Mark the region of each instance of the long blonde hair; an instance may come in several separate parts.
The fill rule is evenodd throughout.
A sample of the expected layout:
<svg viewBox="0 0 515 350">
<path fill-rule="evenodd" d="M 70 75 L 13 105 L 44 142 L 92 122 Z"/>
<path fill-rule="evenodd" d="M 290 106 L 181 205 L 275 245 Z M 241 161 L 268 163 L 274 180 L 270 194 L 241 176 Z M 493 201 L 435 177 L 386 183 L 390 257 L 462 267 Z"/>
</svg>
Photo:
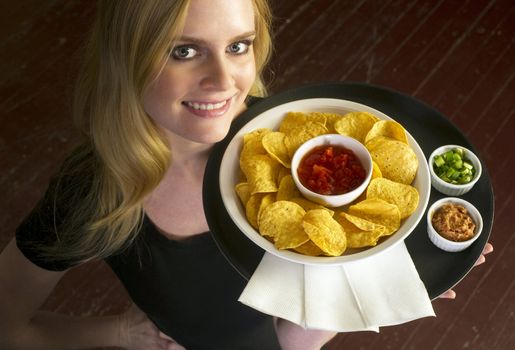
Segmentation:
<svg viewBox="0 0 515 350">
<path fill-rule="evenodd" d="M 74 117 L 86 140 L 65 162 L 56 191 L 56 208 L 65 205 L 71 208 L 64 223 L 55 228 L 58 234 L 58 242 L 47 250 L 48 256 L 73 262 L 79 262 L 94 258 L 105 258 L 132 242 L 139 230 L 143 216 L 142 201 L 161 181 L 171 159 L 171 151 L 164 136 L 143 110 L 142 99 L 145 88 L 155 76 L 156 68 L 165 64 L 171 44 L 181 34 L 190 0 L 154 0 L 150 1 L 130 0 L 107 0 L 98 2 L 97 17 L 88 43 L 82 69 L 77 82 L 74 103 Z M 261 77 L 271 51 L 270 24 L 271 15 L 267 0 L 253 0 L 255 15 L 256 36 L 254 47 L 257 77 L 249 94 L 263 97 L 267 91 Z M 85 178 L 78 180 L 84 174 L 92 174 Z"/>
</svg>

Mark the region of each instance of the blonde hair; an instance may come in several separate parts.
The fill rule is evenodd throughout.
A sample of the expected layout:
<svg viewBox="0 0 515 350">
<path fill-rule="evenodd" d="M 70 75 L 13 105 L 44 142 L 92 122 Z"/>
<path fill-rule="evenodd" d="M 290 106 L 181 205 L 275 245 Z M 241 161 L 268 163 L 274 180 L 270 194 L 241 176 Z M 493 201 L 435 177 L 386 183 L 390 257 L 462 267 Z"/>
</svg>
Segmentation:
<svg viewBox="0 0 515 350">
<path fill-rule="evenodd" d="M 73 208 L 65 222 L 55 227 L 58 237 L 57 244 L 47 248 L 47 255 L 72 262 L 80 262 L 92 258 L 104 258 L 123 248 L 135 238 L 142 222 L 143 214 L 142 201 L 161 181 L 171 159 L 171 151 L 164 136 L 143 110 L 142 99 L 145 88 L 155 76 L 156 68 L 165 65 L 171 43 L 181 34 L 190 0 L 155 0 L 149 1 L 131 0 L 115 1 L 99 1 L 97 15 L 75 91 L 74 114 L 78 126 L 82 130 L 86 140 L 66 161 L 56 190 L 56 208 L 63 205 L 57 202 L 66 201 L 65 205 Z M 257 77 L 250 91 L 251 95 L 264 96 L 267 92 L 261 77 L 271 51 L 270 25 L 271 15 L 267 0 L 253 0 L 255 15 L 256 37 L 254 44 Z M 76 179 L 88 173 L 92 175 L 86 179 Z"/>
</svg>

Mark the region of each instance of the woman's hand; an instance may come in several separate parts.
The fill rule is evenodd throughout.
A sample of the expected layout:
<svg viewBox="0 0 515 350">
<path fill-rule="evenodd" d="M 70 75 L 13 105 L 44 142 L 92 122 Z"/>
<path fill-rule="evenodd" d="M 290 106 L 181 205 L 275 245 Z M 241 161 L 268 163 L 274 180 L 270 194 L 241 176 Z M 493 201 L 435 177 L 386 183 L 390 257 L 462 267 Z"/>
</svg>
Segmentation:
<svg viewBox="0 0 515 350">
<path fill-rule="evenodd" d="M 487 243 L 484 248 L 481 255 L 476 262 L 474 266 L 478 266 L 486 261 L 486 257 L 485 256 L 493 251 L 493 247 L 491 243 Z M 450 289 L 438 297 L 441 298 L 449 299 L 453 299 L 457 296 L 454 290 Z"/>
<path fill-rule="evenodd" d="M 321 347 L 332 339 L 337 334 L 336 332 L 319 330 L 309 330 L 302 327 L 287 320 L 274 317 L 274 324 L 278 340 L 280 345 L 283 350 L 299 350 L 297 349 L 310 350 L 321 349 Z"/>
<path fill-rule="evenodd" d="M 161 332 L 147 316 L 133 303 L 129 310 L 120 316 L 120 342 L 125 349 L 132 350 L 185 350 L 185 348 L 178 344 L 173 339 Z"/>
</svg>

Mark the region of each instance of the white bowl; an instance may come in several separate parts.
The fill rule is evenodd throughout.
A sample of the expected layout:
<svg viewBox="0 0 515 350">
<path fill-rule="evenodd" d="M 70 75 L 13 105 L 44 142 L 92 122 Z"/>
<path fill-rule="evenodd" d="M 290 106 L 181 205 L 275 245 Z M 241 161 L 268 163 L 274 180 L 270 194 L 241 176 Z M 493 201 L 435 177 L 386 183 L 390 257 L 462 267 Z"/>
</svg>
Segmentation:
<svg viewBox="0 0 515 350">
<path fill-rule="evenodd" d="M 370 181 L 372 173 L 372 160 L 370 154 L 363 144 L 356 140 L 350 137 L 337 134 L 326 134 L 308 140 L 297 149 L 293 156 L 291 164 L 291 171 L 293 179 L 298 189 L 307 199 L 325 206 L 333 207 L 337 207 L 345 205 L 353 201 L 363 193 Z M 298 168 L 305 155 L 315 148 L 321 146 L 330 146 L 328 145 L 341 146 L 352 151 L 359 160 L 366 172 L 366 176 L 362 184 L 356 188 L 346 193 L 337 195 L 325 195 L 314 192 L 305 187 L 300 180 L 298 174 Z"/>
<path fill-rule="evenodd" d="M 482 231 L 483 225 L 482 217 L 478 210 L 470 203 L 460 198 L 446 197 L 448 198 L 443 198 L 433 203 L 430 207 L 427 213 L 427 230 L 429 238 L 434 245 L 443 250 L 450 252 L 456 252 L 461 251 L 469 247 L 472 243 L 478 239 Z M 465 207 L 476 225 L 474 235 L 471 239 L 459 242 L 449 240 L 437 233 L 432 224 L 432 218 L 434 214 L 440 207 L 447 203 L 459 204 Z"/>
<path fill-rule="evenodd" d="M 431 185 L 428 167 L 422 150 L 414 138 L 408 133 L 408 142 L 416 154 L 419 164 L 417 174 L 412 184 L 420 194 L 419 205 L 413 214 L 402 222 L 400 228 L 391 236 L 379 242 L 376 246 L 364 249 L 348 250 L 342 256 L 334 257 L 325 257 L 307 256 L 288 250 L 279 250 L 269 241 L 250 225 L 246 217 L 245 209 L 234 190 L 235 185 L 240 181 L 241 172 L 239 164 L 239 158 L 243 141 L 243 136 L 247 133 L 259 128 L 268 128 L 277 130 L 285 115 L 290 111 L 311 112 L 323 112 L 344 114 L 350 112 L 366 111 L 381 119 L 392 120 L 392 118 L 377 110 L 366 105 L 347 100 L 328 98 L 311 98 L 288 102 L 269 109 L 256 116 L 241 128 L 230 141 L 223 155 L 220 167 L 219 178 L 220 192 L 223 203 L 229 215 L 237 227 L 254 243 L 264 250 L 276 256 L 293 262 L 311 265 L 336 265 L 344 263 L 352 263 L 384 252 L 402 241 L 413 231 L 424 215 L 429 200 Z"/>
<path fill-rule="evenodd" d="M 473 152 L 462 146 L 456 145 L 446 145 L 440 147 L 433 151 L 428 160 L 428 165 L 431 177 L 431 182 L 434 188 L 440 192 L 449 196 L 459 196 L 464 194 L 471 190 L 480 177 L 482 172 L 482 168 L 481 163 L 477 156 Z M 472 164 L 475 170 L 474 178 L 468 184 L 452 184 L 443 180 L 437 176 L 433 168 L 434 158 L 439 155 L 443 154 L 448 151 L 456 148 L 460 148 L 464 150 L 464 157 L 468 159 Z"/>
</svg>

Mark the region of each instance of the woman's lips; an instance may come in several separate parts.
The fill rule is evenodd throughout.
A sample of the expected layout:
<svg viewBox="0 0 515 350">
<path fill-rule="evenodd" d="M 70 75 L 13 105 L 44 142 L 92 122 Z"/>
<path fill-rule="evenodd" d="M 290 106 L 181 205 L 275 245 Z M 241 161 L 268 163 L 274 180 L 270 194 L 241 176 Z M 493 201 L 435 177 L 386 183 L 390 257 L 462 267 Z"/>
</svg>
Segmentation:
<svg viewBox="0 0 515 350">
<path fill-rule="evenodd" d="M 194 101 L 185 101 L 181 103 L 192 113 L 200 117 L 209 118 L 217 117 L 222 115 L 227 112 L 231 105 L 232 98 L 228 98 L 230 99 L 219 101 L 208 102 Z"/>
</svg>

